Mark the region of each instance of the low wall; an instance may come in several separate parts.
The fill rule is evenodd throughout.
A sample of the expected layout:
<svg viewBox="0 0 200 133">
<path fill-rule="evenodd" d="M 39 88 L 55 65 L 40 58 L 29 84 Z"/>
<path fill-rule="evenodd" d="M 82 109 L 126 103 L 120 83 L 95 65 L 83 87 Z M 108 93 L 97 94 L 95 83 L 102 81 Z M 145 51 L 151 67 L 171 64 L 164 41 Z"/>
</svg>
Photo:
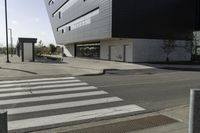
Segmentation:
<svg viewBox="0 0 200 133">
<path fill-rule="evenodd" d="M 117 61 L 126 62 L 132 62 L 136 63 L 143 62 L 165 62 L 167 58 L 167 54 L 165 49 L 163 48 L 166 46 L 167 42 L 163 40 L 145 39 L 112 39 L 108 40 L 100 41 L 100 59 L 107 60 Z M 191 59 L 191 45 L 189 42 L 185 41 L 175 41 L 174 46 L 175 47 L 170 50 L 171 51 L 168 56 L 169 61 L 190 61 Z M 73 57 L 75 56 L 74 49 L 74 45 L 70 44 L 72 45 L 66 45 L 64 51 L 65 55 L 69 57 Z"/>
<path fill-rule="evenodd" d="M 166 44 L 167 43 L 162 40 L 158 40 L 140 39 L 134 39 L 133 44 L 133 62 L 165 62 L 167 58 L 167 54 L 163 48 Z M 191 59 L 191 55 L 190 44 L 186 41 L 175 41 L 175 46 L 171 51 L 168 57 L 169 57 L 169 61 L 190 61 Z M 168 50 L 170 50 L 169 48 Z"/>
</svg>

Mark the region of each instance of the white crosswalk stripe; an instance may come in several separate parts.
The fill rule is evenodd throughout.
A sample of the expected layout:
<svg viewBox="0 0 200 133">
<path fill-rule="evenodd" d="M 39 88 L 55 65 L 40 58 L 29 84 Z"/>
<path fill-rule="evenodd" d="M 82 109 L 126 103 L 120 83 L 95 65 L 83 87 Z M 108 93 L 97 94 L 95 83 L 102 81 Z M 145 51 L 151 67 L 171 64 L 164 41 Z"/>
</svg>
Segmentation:
<svg viewBox="0 0 200 133">
<path fill-rule="evenodd" d="M 30 91 L 24 92 L 20 92 L 10 93 L 0 94 L 0 98 L 6 97 L 17 96 L 31 95 L 36 94 L 45 94 L 49 93 L 48 94 L 60 92 L 67 92 L 74 91 L 89 90 L 95 90 L 98 88 L 91 86 L 86 86 L 88 87 L 83 87 L 67 88 L 62 89 L 48 90 L 40 90 L 34 91 L 30 89 Z"/>
<path fill-rule="evenodd" d="M 93 118 L 99 118 L 107 116 L 111 116 L 116 115 L 128 113 L 139 111 L 145 110 L 143 108 L 139 107 L 136 105 L 126 105 L 128 106 L 123 106 L 110 108 L 95 110 L 82 112 L 72 113 L 68 114 L 51 116 L 47 117 L 43 117 L 37 118 L 29 119 L 14 121 L 10 122 L 9 125 L 8 124 L 10 130 L 18 129 L 19 127 L 23 128 L 38 127 L 36 126 L 46 125 L 57 124 L 65 122 L 70 122 L 82 120 L 85 120 Z"/>
<path fill-rule="evenodd" d="M 62 87 L 69 87 L 80 86 L 89 85 L 86 83 L 71 83 L 69 84 L 54 85 L 45 85 L 41 86 L 29 87 L 31 86 L 27 87 L 29 86 L 25 87 L 11 88 L 0 89 L 0 93 L 5 92 L 20 91 L 27 91 L 31 90 L 44 89 L 59 88 L 60 87 L 64 88 Z"/>
<path fill-rule="evenodd" d="M 48 84 L 48 85 L 52 84 L 56 84 L 57 82 L 57 84 L 62 83 L 67 83 L 80 82 L 80 80 L 69 80 L 65 81 L 55 81 L 51 82 L 53 81 L 43 82 L 37 82 L 27 83 L 9 84 L 0 85 L 0 88 L 4 88 L 7 87 L 5 88 L 9 87 L 13 87 L 24 86 L 39 85 L 43 85 Z"/>
<path fill-rule="evenodd" d="M 14 114 L 29 113 L 37 111 L 41 111 L 57 109 L 67 108 L 74 107 L 82 106 L 87 105 L 91 105 L 104 103 L 108 103 L 120 101 L 124 101 L 123 100 L 117 97 L 111 97 L 107 98 L 95 99 L 79 101 L 72 102 L 68 102 L 52 104 L 43 105 L 27 107 L 18 108 L 10 109 L 6 110 L 8 111 L 8 114 Z"/>
<path fill-rule="evenodd" d="M 0 85 L 2 84 L 6 84 L 19 83 L 35 82 L 40 81 L 38 82 L 43 81 L 52 81 L 57 80 L 55 81 L 60 80 L 68 80 L 75 79 L 75 77 L 63 77 L 59 78 L 45 78 L 37 79 L 23 80 L 7 81 L 2 81 L 1 80 Z"/>
<path fill-rule="evenodd" d="M 85 120 L 95 119 L 120 115 L 125 115 L 129 113 L 133 113 L 139 111 L 144 111 L 145 109 L 139 106 L 134 104 L 126 105 L 123 99 L 115 96 L 111 96 L 109 93 L 102 90 L 98 90 L 98 87 L 91 86 L 86 83 L 79 80 L 74 77 L 63 77 L 59 78 L 53 78 L 31 79 L 24 80 L 6 81 L 0 81 L 0 109 L 7 110 L 9 120 L 8 125 L 9 131 L 26 132 L 34 130 L 35 128 L 50 127 L 56 124 L 69 124 L 72 122 L 77 122 Z"/>
<path fill-rule="evenodd" d="M 107 92 L 103 91 L 95 91 L 93 92 L 87 92 L 81 93 L 65 94 L 61 95 L 45 96 L 40 97 L 26 98 L 11 99 L 7 100 L 0 100 L 0 106 L 3 106 L 11 104 L 16 104 L 23 103 L 36 102 L 41 101 L 56 100 L 63 99 L 74 98 L 81 97 L 92 96 L 103 95 L 108 94 Z"/>
</svg>

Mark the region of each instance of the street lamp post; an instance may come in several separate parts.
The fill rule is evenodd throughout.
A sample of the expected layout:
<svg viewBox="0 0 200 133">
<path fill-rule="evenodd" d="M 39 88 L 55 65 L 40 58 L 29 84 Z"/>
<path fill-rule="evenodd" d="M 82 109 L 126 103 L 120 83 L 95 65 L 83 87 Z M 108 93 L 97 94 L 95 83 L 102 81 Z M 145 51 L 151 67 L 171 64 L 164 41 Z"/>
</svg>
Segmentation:
<svg viewBox="0 0 200 133">
<path fill-rule="evenodd" d="M 11 28 L 7 29 L 10 31 L 10 42 L 11 48 L 10 53 L 11 51 L 11 57 L 13 57 L 13 43 L 12 30 Z"/>
<path fill-rule="evenodd" d="M 6 40 L 7 54 L 7 59 L 6 63 L 10 63 L 9 58 L 9 54 L 8 41 L 8 28 L 7 15 L 7 0 L 5 0 L 5 18 L 6 32 Z"/>
</svg>

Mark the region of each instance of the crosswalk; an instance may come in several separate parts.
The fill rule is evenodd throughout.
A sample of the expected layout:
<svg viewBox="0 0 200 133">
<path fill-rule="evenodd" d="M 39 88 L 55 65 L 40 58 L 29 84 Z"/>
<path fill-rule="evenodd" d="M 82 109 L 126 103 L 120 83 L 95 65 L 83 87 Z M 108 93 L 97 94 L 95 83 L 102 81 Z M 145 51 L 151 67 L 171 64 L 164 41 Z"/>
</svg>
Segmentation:
<svg viewBox="0 0 200 133">
<path fill-rule="evenodd" d="M 33 79 L 10 81 L 0 81 L 0 110 L 7 110 L 8 114 L 8 126 L 9 132 L 13 132 L 20 133 L 42 129 L 47 128 L 57 127 L 80 122 L 96 120 L 105 118 L 110 117 L 115 117 L 119 115 L 124 115 L 140 111 L 144 111 L 145 109 L 137 105 L 133 104 L 126 105 L 124 100 L 118 97 L 114 96 L 105 91 L 101 90 L 94 86 L 92 86 L 74 77 L 60 77 L 56 78 L 49 78 Z"/>
</svg>

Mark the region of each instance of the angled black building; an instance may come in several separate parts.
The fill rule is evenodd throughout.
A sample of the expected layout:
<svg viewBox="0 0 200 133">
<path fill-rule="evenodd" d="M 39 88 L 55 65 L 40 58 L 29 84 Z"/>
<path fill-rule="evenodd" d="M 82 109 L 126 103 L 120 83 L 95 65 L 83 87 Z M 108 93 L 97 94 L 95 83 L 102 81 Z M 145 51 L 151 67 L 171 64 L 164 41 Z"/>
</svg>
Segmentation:
<svg viewBox="0 0 200 133">
<path fill-rule="evenodd" d="M 186 40 L 191 40 L 193 31 L 196 31 L 200 29 L 199 16 L 199 0 L 124 0 L 126 1 L 118 0 L 44 0 L 48 11 L 56 41 L 59 44 L 65 45 L 66 49 L 65 51 L 67 56 L 72 56 L 91 57 L 112 60 L 130 62 L 141 62 L 164 61 L 166 57 L 166 55 L 162 49 L 166 39 L 171 40 L 176 40 L 177 49 L 170 56 L 173 61 L 181 61 L 190 59 L 190 52 L 184 52 L 184 50 L 180 48 L 186 45 Z"/>
</svg>

